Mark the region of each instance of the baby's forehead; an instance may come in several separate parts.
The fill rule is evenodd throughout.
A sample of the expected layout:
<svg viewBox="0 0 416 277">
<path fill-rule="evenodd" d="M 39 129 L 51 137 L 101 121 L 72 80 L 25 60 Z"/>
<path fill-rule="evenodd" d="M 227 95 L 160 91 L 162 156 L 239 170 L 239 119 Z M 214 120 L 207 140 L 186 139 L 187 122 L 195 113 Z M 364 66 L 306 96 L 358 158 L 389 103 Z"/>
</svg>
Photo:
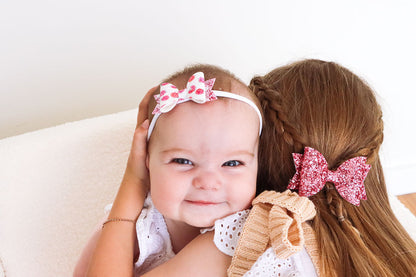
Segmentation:
<svg viewBox="0 0 416 277">
<path fill-rule="evenodd" d="M 163 114 L 159 119 L 152 135 L 152 140 L 162 147 L 182 148 L 186 149 L 191 148 L 195 150 L 195 147 L 202 151 L 205 148 L 218 151 L 224 151 L 229 148 L 232 149 L 236 148 L 238 149 L 253 148 L 258 138 L 258 120 L 255 112 L 251 112 L 251 107 L 243 102 L 232 99 L 223 98 L 210 103 L 200 104 L 189 102 L 183 103 L 167 114 Z M 218 146 L 212 148 L 213 144 Z"/>
<path fill-rule="evenodd" d="M 191 101 L 179 104 L 169 112 L 161 115 L 156 124 L 155 130 L 161 129 L 157 127 L 167 128 L 176 134 L 175 130 L 182 132 L 188 132 L 189 127 L 190 128 L 198 129 L 198 131 L 204 133 L 219 129 L 229 129 L 231 125 L 254 125 L 254 133 L 258 133 L 258 118 L 253 108 L 241 101 L 234 99 L 218 97 L 218 99 L 207 103 L 201 104 L 195 103 Z"/>
</svg>

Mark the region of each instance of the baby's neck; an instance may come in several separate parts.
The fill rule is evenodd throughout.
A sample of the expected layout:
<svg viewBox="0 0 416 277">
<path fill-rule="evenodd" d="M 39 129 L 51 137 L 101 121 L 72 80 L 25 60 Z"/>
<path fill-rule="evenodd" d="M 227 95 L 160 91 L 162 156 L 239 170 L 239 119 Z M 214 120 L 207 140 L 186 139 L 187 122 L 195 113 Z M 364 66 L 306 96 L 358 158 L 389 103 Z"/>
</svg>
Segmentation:
<svg viewBox="0 0 416 277">
<path fill-rule="evenodd" d="M 202 228 L 192 226 L 180 221 L 176 221 L 166 218 L 165 219 L 167 227 L 171 240 L 172 247 L 175 254 L 182 250 L 187 244 L 200 234 L 200 229 Z"/>
</svg>

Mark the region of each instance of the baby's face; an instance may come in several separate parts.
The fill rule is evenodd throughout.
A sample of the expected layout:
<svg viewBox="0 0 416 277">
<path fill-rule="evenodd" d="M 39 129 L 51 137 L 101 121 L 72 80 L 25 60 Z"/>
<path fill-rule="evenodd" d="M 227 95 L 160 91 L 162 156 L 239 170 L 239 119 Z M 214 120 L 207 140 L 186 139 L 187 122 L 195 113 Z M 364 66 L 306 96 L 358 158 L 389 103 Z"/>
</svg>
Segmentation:
<svg viewBox="0 0 416 277">
<path fill-rule="evenodd" d="M 191 101 L 177 105 L 173 110 L 166 114 L 161 115 L 157 122 L 149 144 L 149 157 L 148 164 L 149 168 L 152 199 L 156 207 L 166 218 L 176 221 L 181 221 L 196 227 L 205 227 L 212 226 L 215 220 L 249 207 L 251 202 L 255 195 L 256 185 L 259 120 L 254 110 L 249 105 L 237 100 L 218 100 L 203 104 L 196 104 Z"/>
</svg>

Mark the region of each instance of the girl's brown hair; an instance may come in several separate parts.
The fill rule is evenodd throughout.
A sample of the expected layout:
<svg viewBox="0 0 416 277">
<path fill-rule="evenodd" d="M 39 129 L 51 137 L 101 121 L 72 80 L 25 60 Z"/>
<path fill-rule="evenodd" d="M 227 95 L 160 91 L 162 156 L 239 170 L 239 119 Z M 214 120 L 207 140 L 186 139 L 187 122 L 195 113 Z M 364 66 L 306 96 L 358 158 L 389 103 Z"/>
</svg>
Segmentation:
<svg viewBox="0 0 416 277">
<path fill-rule="evenodd" d="M 322 276 L 416 276 L 416 245 L 395 217 L 390 207 L 382 168 L 379 157 L 379 149 L 383 139 L 383 129 L 382 112 L 373 92 L 366 83 L 350 71 L 336 63 L 317 60 L 305 60 L 275 69 L 263 77 L 256 77 L 252 79 L 250 86 L 260 101 L 263 110 L 265 123 L 260 141 L 259 158 L 258 190 L 272 189 L 284 192 L 295 170 L 291 153 L 302 153 L 305 146 L 313 147 L 323 154 L 332 170 L 348 159 L 359 156 L 366 156 L 372 167 L 365 181 L 368 200 L 362 201 L 359 207 L 346 202 L 337 192 L 332 183 L 327 183 L 321 191 L 310 198 L 316 206 L 317 214 L 311 223 L 315 231 L 320 253 L 320 272 Z"/>
</svg>

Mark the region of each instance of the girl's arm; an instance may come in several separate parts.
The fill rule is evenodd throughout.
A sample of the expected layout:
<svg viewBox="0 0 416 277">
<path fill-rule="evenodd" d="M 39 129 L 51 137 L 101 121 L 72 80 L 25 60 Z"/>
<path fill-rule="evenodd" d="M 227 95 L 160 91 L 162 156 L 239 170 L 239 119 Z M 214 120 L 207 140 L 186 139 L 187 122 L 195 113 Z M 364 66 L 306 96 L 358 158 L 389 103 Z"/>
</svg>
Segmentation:
<svg viewBox="0 0 416 277">
<path fill-rule="evenodd" d="M 227 276 L 227 269 L 231 262 L 231 257 L 219 251 L 213 242 L 214 232 L 210 231 L 197 237 L 187 245 L 173 258 L 142 276 L 145 277 L 174 277 L 193 276 L 198 277 Z"/>
<path fill-rule="evenodd" d="M 214 232 L 208 232 L 198 236 L 181 250 L 174 258 L 143 275 L 143 277 L 174 277 L 193 276 L 198 277 L 227 276 L 227 269 L 231 262 L 231 257 L 219 251 L 213 243 Z M 94 238 L 98 239 L 101 231 L 97 231 L 94 236 L 90 241 L 90 243 L 94 243 Z M 85 270 L 74 274 L 74 276 L 85 276 Z M 89 249 L 93 250 L 96 246 L 93 246 Z"/>
<path fill-rule="evenodd" d="M 194 276 L 196 277 L 227 276 L 226 272 L 231 262 L 231 257 L 219 251 L 213 241 L 214 234 L 212 231 L 198 236 L 181 250 L 174 258 L 143 275 L 145 277 L 163 277 L 168 276 L 173 277 Z M 89 254 L 83 253 L 82 256 L 86 255 L 88 258 L 81 258 L 73 276 L 85 277 L 85 275 L 88 264 L 81 265 L 80 263 L 84 262 L 90 259 L 101 230 L 98 230 L 90 240 L 89 244 L 93 244 L 90 246 L 85 248 L 83 252 L 91 251 Z"/>
<path fill-rule="evenodd" d="M 122 221 L 106 223 L 104 228 L 99 228 L 93 235 L 84 250 L 78 262 L 74 271 L 74 276 L 107 276 L 133 276 L 133 271 L 134 257 L 137 246 L 135 223 Z M 139 110 L 136 129 L 134 134 L 132 146 L 123 179 L 120 186 L 109 215 L 107 219 L 118 218 L 130 219 L 136 221 L 141 210 L 148 190 L 148 172 L 145 164 L 146 150 L 146 140 L 148 124 L 148 120 L 146 121 L 148 110 L 148 103 L 153 93 L 154 87 L 144 97 L 139 106 Z"/>
<path fill-rule="evenodd" d="M 109 219 L 120 218 L 133 220 L 134 222 L 117 221 L 107 223 L 99 235 L 88 269 L 87 276 L 133 276 L 133 271 L 134 257 L 136 238 L 136 232 L 135 223 L 139 213 L 142 208 L 147 191 L 147 187 L 145 183 L 141 183 L 134 179 L 124 178 L 114 202 L 113 207 L 108 217 Z"/>
</svg>

